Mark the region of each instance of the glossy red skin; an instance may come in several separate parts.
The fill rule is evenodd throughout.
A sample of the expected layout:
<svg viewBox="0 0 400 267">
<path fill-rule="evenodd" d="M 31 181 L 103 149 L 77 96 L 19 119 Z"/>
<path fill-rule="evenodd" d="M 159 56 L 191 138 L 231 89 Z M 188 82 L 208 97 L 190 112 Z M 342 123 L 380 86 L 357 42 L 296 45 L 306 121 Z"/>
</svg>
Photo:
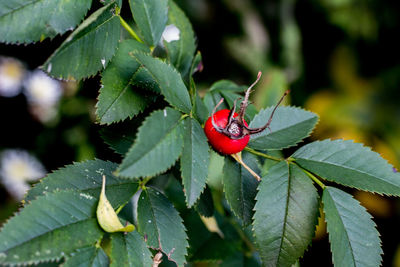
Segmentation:
<svg viewBox="0 0 400 267">
<path fill-rule="evenodd" d="M 250 137 L 251 136 L 247 135 L 240 139 L 232 139 L 224 134 L 220 133 L 213 127 L 211 117 L 209 117 L 205 124 L 204 131 L 207 137 L 209 142 L 214 149 L 219 152 L 223 154 L 235 154 L 241 151 L 245 148 L 249 141 Z M 228 118 L 230 110 L 226 109 L 222 110 L 218 111 L 214 114 L 214 120 L 217 125 L 223 128 L 228 124 Z M 237 117 L 239 115 L 236 113 L 234 113 L 234 117 Z M 243 123 L 247 126 L 246 122 Z"/>
</svg>

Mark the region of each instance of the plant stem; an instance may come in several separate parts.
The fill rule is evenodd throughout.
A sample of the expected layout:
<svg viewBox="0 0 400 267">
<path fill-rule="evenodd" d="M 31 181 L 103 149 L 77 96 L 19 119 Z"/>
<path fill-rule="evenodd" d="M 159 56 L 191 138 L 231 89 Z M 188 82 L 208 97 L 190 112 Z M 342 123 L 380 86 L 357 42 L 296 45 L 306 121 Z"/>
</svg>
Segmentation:
<svg viewBox="0 0 400 267">
<path fill-rule="evenodd" d="M 279 158 L 260 152 L 255 150 L 248 147 L 245 147 L 245 150 L 255 155 L 263 157 L 271 160 L 277 161 L 281 161 L 284 160 Z"/>
<path fill-rule="evenodd" d="M 230 155 L 247 170 L 249 171 L 251 175 L 255 177 L 258 181 L 261 181 L 261 177 L 256 173 L 247 165 L 243 162 L 241 155 L 240 151 L 239 153 Z"/>
<path fill-rule="evenodd" d="M 132 37 L 138 41 L 138 42 L 143 43 L 143 42 L 135 32 L 123 18 L 119 15 L 118 14 L 120 21 L 121 25 L 127 30 Z"/>
<path fill-rule="evenodd" d="M 296 165 L 300 167 L 303 171 L 304 172 L 317 184 L 323 189 L 325 188 L 325 185 L 313 174 L 306 170 L 302 168 L 297 164 Z"/>
</svg>

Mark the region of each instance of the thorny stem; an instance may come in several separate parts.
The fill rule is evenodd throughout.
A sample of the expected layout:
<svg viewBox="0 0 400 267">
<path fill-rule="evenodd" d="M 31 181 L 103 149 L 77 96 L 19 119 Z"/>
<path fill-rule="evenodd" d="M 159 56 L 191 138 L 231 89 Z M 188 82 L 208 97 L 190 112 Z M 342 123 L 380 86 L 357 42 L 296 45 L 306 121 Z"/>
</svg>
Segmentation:
<svg viewBox="0 0 400 267">
<path fill-rule="evenodd" d="M 135 32 L 123 18 L 119 15 L 118 16 L 120 20 L 121 25 L 125 28 L 132 37 L 138 41 L 138 42 L 143 43 L 143 42 Z"/>
<path fill-rule="evenodd" d="M 243 162 L 240 151 L 239 153 L 233 154 L 231 156 L 247 170 L 249 171 L 252 176 L 256 178 L 257 181 L 261 181 L 261 177 L 251 169 L 248 165 Z"/>
<path fill-rule="evenodd" d="M 279 158 L 260 152 L 255 150 L 248 147 L 245 147 L 245 149 L 243 149 L 255 155 L 263 157 L 267 159 L 273 160 L 276 161 L 280 161 L 284 160 Z"/>
</svg>

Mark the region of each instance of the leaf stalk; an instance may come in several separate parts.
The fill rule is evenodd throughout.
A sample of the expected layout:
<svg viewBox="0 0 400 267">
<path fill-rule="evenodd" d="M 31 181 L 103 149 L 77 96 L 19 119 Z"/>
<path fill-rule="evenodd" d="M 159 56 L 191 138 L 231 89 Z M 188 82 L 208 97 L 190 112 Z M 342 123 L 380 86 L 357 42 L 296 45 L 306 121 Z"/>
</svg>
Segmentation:
<svg viewBox="0 0 400 267">
<path fill-rule="evenodd" d="M 256 178 L 257 181 L 261 181 L 261 177 L 251 169 L 248 165 L 243 162 L 241 155 L 241 153 L 236 153 L 238 154 L 232 154 L 231 156 L 247 170 L 249 171 L 252 176 Z"/>
<path fill-rule="evenodd" d="M 120 20 L 121 25 L 125 28 L 132 37 L 138 41 L 138 42 L 143 43 L 143 42 L 136 33 L 123 18 L 119 15 L 118 16 Z"/>
<path fill-rule="evenodd" d="M 263 157 L 267 159 L 268 159 L 280 162 L 280 161 L 284 160 L 283 159 L 276 157 L 260 152 L 248 147 L 245 147 L 245 149 L 243 149 L 255 155 Z"/>
</svg>

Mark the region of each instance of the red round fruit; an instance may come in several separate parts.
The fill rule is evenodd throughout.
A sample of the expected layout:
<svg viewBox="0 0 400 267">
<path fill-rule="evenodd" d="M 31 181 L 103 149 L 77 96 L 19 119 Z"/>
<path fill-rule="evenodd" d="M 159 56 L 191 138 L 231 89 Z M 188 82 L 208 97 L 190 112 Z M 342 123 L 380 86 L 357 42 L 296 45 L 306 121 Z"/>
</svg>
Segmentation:
<svg viewBox="0 0 400 267">
<path fill-rule="evenodd" d="M 233 139 L 226 135 L 217 131 L 214 127 L 212 123 L 212 117 L 209 117 L 205 124 L 204 131 L 212 147 L 217 151 L 223 154 L 234 154 L 239 152 L 243 150 L 249 142 L 250 136 L 246 135 L 239 139 Z M 216 112 L 213 116 L 215 124 L 221 128 L 225 128 L 228 122 L 228 119 L 230 111 L 231 110 L 225 109 Z M 234 118 L 239 115 L 235 112 L 233 116 Z M 248 126 L 246 122 L 244 121 L 245 126 Z"/>
</svg>

